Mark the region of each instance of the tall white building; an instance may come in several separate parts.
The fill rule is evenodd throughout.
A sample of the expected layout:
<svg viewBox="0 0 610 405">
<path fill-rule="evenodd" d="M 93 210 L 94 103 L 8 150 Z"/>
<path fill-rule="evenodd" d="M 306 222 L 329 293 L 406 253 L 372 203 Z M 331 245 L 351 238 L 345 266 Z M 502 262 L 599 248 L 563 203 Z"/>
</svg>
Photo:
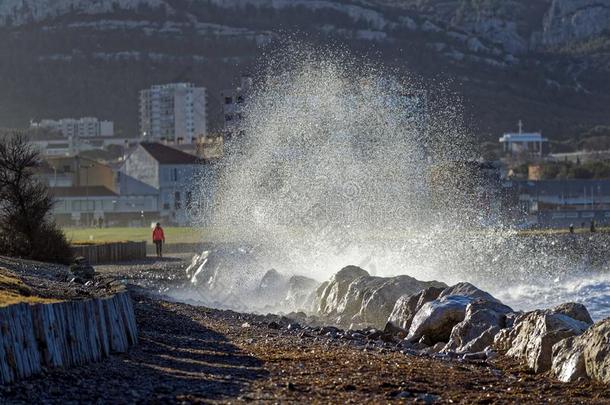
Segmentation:
<svg viewBox="0 0 610 405">
<path fill-rule="evenodd" d="M 207 93 L 205 88 L 196 86 L 191 83 L 173 83 L 175 84 L 156 85 L 140 92 L 140 134 L 144 141 L 148 142 L 159 141 L 178 144 L 187 143 L 193 143 L 200 137 L 207 136 Z"/>
<path fill-rule="evenodd" d="M 101 121 L 96 118 L 90 117 L 86 117 L 78 119 L 66 118 L 67 119 L 54 120 L 44 119 L 37 123 L 31 121 L 30 128 L 45 128 L 56 132 L 60 132 L 65 138 L 82 138 L 105 137 L 110 137 L 114 135 L 114 125 L 112 121 Z"/>
</svg>

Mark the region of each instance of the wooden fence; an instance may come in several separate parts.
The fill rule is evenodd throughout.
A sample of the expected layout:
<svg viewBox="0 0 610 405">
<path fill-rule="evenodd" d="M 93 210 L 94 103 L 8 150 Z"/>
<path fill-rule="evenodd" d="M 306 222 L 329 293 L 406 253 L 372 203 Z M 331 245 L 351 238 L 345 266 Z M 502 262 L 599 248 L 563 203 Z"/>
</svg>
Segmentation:
<svg viewBox="0 0 610 405">
<path fill-rule="evenodd" d="M 145 259 L 147 254 L 146 242 L 117 242 L 101 244 L 81 245 L 73 245 L 72 249 L 76 257 L 81 256 L 86 258 L 90 264 L 110 263 L 134 260 Z"/>
<path fill-rule="evenodd" d="M 115 352 L 126 352 L 129 347 L 137 343 L 137 330 L 133 306 L 128 292 L 122 291 L 109 298 L 62 302 L 47 304 L 33 304 L 21 303 L 0 308 L 0 384 L 6 384 L 41 372 L 43 368 L 64 367 L 75 366 L 97 361 Z"/>
</svg>

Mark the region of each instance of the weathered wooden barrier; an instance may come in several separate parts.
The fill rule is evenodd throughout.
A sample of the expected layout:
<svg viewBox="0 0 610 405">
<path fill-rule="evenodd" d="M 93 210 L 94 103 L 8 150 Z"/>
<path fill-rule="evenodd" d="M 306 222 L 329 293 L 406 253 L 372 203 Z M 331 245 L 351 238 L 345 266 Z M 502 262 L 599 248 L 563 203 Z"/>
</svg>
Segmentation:
<svg viewBox="0 0 610 405">
<path fill-rule="evenodd" d="M 137 330 L 132 303 L 128 292 L 123 291 L 107 298 L 61 302 L 46 304 L 33 304 L 21 303 L 0 308 L 0 384 L 6 384 L 41 372 L 42 368 L 67 367 L 98 361 L 112 353 L 124 352 L 137 343 Z"/>
<path fill-rule="evenodd" d="M 90 264 L 109 263 L 133 260 L 145 259 L 147 254 L 146 246 L 146 242 L 118 242 L 94 244 L 72 245 L 72 249 L 76 257 L 81 256 L 86 258 Z"/>
<path fill-rule="evenodd" d="M 163 253 L 166 254 L 197 253 L 201 253 L 204 249 L 211 249 L 211 247 L 207 248 L 207 246 L 212 246 L 211 244 L 197 243 L 167 243 L 163 245 Z M 152 244 L 147 244 L 147 253 L 150 255 L 156 255 L 156 247 Z"/>
</svg>

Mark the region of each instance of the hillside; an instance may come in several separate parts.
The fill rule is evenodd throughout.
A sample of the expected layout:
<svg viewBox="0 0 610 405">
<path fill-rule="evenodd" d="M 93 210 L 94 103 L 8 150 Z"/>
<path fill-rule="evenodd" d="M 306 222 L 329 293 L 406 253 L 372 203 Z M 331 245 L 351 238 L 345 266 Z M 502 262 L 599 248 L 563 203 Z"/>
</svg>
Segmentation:
<svg viewBox="0 0 610 405">
<path fill-rule="evenodd" d="M 240 0 L 4 0 L 0 6 L 0 54 L 5 55 L 0 62 L 0 126 L 23 127 L 33 118 L 91 115 L 116 120 L 116 126 L 125 133 L 135 133 L 138 125 L 137 91 L 152 84 L 188 79 L 209 88 L 209 111 L 214 125 L 219 124 L 220 90 L 233 85 L 240 72 L 253 70 L 264 51 L 293 32 L 309 41 L 345 44 L 354 54 L 381 60 L 390 67 L 416 73 L 427 83 L 440 83 L 459 94 L 463 101 L 466 124 L 483 139 L 494 140 L 499 133 L 515 128 L 517 119 L 523 119 L 529 129 L 541 129 L 554 139 L 577 136 L 599 125 L 610 126 L 610 0 L 513 0 L 509 1 L 423 0 Z"/>
</svg>

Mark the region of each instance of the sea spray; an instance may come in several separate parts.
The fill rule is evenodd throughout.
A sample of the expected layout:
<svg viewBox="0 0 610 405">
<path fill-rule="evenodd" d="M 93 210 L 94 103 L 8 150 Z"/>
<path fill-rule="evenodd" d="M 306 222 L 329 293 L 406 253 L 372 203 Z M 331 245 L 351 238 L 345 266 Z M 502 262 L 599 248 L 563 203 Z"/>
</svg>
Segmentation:
<svg viewBox="0 0 610 405">
<path fill-rule="evenodd" d="M 266 60 L 245 107 L 241 126 L 227 143 L 224 157 L 220 163 L 212 202 L 202 215 L 220 240 L 232 243 L 212 253 L 205 281 L 197 286 L 206 290 L 202 297 L 213 296 L 226 307 L 254 309 L 264 306 L 266 297 L 257 296 L 257 285 L 268 270 L 275 269 L 284 274 L 299 274 L 323 281 L 347 264 L 358 264 L 376 276 L 407 274 L 423 280 L 469 281 L 491 291 L 506 291 L 506 286 L 550 285 L 588 266 L 586 255 L 563 243 L 565 249 L 557 249 L 553 237 L 520 237 L 497 205 L 502 192 L 496 171 L 477 162 L 471 140 L 461 124 L 458 105 L 452 97 L 429 93 L 413 79 L 401 79 L 384 69 L 337 51 L 314 51 L 307 47 L 293 45 L 285 52 L 277 52 Z"/>
</svg>

